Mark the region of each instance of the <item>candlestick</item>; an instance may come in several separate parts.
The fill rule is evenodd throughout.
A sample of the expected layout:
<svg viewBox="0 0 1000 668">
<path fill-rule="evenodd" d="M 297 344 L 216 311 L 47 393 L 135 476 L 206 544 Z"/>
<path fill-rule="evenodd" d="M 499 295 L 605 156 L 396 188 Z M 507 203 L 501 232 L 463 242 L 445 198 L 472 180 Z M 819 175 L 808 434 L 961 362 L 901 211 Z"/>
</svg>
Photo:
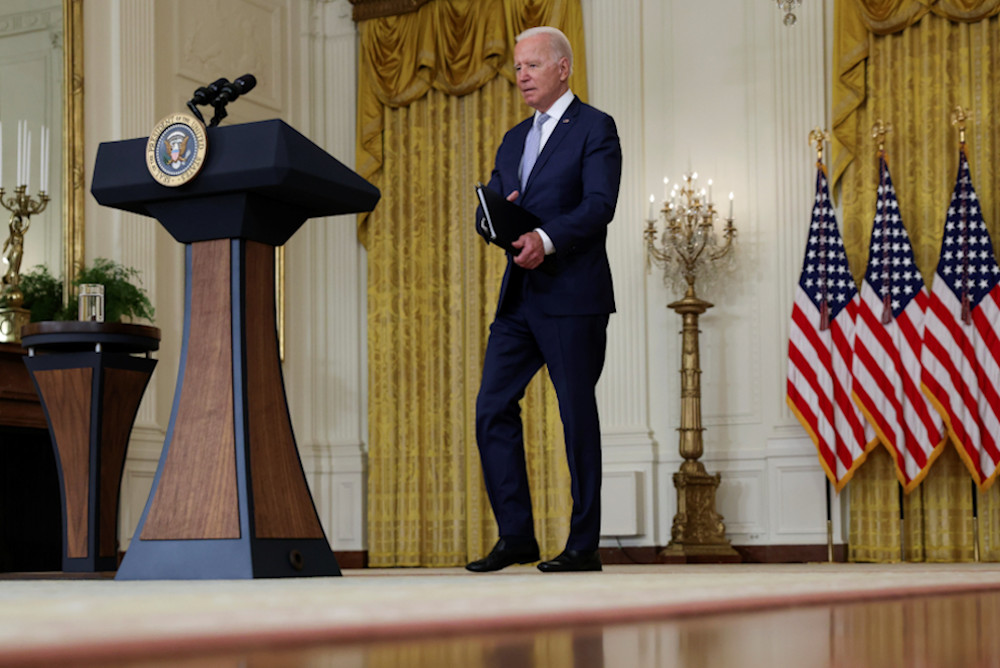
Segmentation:
<svg viewBox="0 0 1000 668">
<path fill-rule="evenodd" d="M 23 302 L 23 293 L 20 288 L 20 269 L 24 247 L 24 237 L 30 226 L 32 215 L 40 213 L 46 208 L 49 198 L 43 191 L 36 198 L 32 198 L 25 183 L 15 187 L 10 197 L 0 187 L 0 206 L 10 211 L 9 236 L 3 245 L 2 254 L 3 262 L 7 265 L 0 279 L 0 296 L 6 308 L 19 309 Z M 0 331 L 0 340 L 7 342 L 19 340 L 19 327 L 14 333 L 15 339 L 6 338 Z M 22 146 L 26 148 L 29 142 L 25 135 Z"/>
<path fill-rule="evenodd" d="M 689 169 L 679 187 L 675 184 L 673 196 L 666 204 L 661 216 L 666 228 L 661 233 L 655 219 L 648 220 L 644 232 L 648 268 L 654 262 L 664 268 L 664 279 L 677 285 L 683 282 L 685 290 L 684 297 L 667 305 L 683 317 L 681 369 L 680 435 L 678 449 L 683 461 L 673 478 L 677 494 L 677 510 L 671 530 L 671 540 L 663 554 L 669 557 L 697 558 L 706 557 L 721 561 L 739 561 L 739 556 L 726 539 L 723 519 L 715 510 L 715 495 L 720 479 L 719 474 L 710 475 L 700 460 L 704 450 L 702 432 L 698 317 L 713 305 L 695 294 L 696 278 L 702 287 L 718 279 L 731 253 L 736 230 L 730 219 L 723 230 L 717 231 L 714 224 L 719 215 L 710 203 L 710 191 L 696 186 L 697 173 Z"/>
</svg>

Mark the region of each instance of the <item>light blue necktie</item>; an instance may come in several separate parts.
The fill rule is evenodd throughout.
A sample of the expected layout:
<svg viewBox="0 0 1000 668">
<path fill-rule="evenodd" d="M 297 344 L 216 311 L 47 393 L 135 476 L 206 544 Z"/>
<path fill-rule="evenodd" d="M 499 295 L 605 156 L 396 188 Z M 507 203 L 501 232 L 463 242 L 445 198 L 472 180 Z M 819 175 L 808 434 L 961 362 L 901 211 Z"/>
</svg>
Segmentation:
<svg viewBox="0 0 1000 668">
<path fill-rule="evenodd" d="M 528 133 L 522 158 L 521 175 L 521 192 L 523 193 L 526 184 L 540 151 L 540 145 L 542 126 L 549 120 L 550 116 L 544 113 L 538 115 Z"/>
</svg>

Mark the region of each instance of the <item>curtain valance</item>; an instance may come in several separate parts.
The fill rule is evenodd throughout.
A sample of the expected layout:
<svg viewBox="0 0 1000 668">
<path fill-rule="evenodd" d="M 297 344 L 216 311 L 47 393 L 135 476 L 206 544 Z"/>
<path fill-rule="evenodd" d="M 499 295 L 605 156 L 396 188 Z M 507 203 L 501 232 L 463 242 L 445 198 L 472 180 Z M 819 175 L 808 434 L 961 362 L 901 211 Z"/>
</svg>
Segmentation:
<svg viewBox="0 0 1000 668">
<path fill-rule="evenodd" d="M 1000 14 L 1000 0 L 837 0 L 835 7 L 834 32 L 833 132 L 831 166 L 832 184 L 836 185 L 847 166 L 857 154 L 857 110 L 865 100 L 866 67 L 871 35 L 885 35 L 900 31 L 914 24 L 930 12 L 956 22 L 976 22 Z"/>
</svg>

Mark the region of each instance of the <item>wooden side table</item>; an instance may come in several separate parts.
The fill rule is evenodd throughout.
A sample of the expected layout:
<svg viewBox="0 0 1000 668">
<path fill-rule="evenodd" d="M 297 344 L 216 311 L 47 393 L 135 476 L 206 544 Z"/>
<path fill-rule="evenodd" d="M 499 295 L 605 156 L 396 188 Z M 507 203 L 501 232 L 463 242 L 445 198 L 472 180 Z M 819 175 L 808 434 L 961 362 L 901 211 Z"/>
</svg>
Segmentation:
<svg viewBox="0 0 1000 668">
<path fill-rule="evenodd" d="M 29 352 L 24 360 L 38 391 L 53 444 L 59 477 L 63 514 L 63 570 L 77 572 L 114 571 L 118 565 L 118 543 L 117 538 L 119 493 L 129 436 L 144 392 L 156 364 L 150 353 L 159 348 L 160 332 L 158 328 L 132 324 L 85 322 L 39 322 L 26 325 L 22 331 L 22 346 Z"/>
<path fill-rule="evenodd" d="M 24 351 L 19 343 L 0 343 L 0 572 L 41 572 L 58 571 L 61 567 L 60 505 L 57 474 L 53 451 L 43 409 L 30 375 L 23 361 Z"/>
</svg>

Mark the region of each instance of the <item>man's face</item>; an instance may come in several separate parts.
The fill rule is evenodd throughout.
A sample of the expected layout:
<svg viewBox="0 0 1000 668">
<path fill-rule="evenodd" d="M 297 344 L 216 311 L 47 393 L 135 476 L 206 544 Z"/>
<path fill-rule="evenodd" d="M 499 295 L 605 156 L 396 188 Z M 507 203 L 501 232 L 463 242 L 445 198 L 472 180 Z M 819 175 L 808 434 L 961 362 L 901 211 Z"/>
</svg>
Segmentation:
<svg viewBox="0 0 1000 668">
<path fill-rule="evenodd" d="M 566 58 L 556 59 L 546 35 L 534 35 L 517 42 L 514 49 L 514 63 L 518 86 L 526 103 L 531 107 L 542 112 L 547 111 L 556 100 L 568 89 L 569 64 Z"/>
</svg>

